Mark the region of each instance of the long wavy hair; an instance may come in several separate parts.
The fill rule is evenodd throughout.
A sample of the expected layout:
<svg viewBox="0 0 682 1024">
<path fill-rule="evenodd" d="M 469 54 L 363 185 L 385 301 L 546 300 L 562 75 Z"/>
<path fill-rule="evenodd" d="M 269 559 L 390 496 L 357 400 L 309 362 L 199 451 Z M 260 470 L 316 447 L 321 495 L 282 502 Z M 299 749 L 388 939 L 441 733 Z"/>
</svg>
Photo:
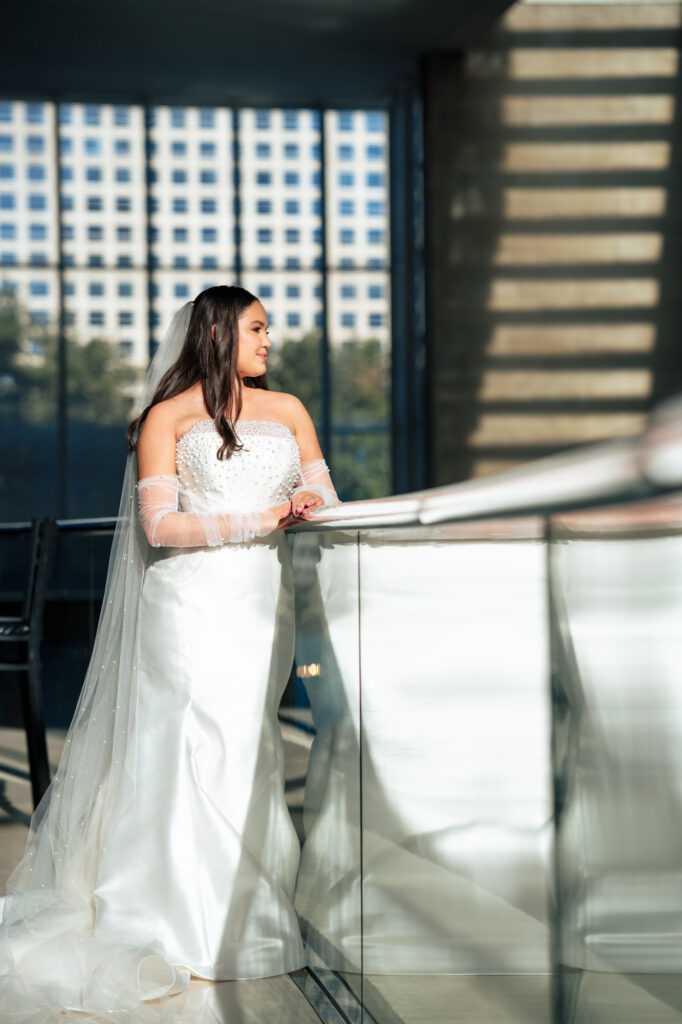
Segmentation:
<svg viewBox="0 0 682 1024">
<path fill-rule="evenodd" d="M 242 381 L 237 371 L 238 341 L 238 320 L 252 303 L 259 301 L 256 296 L 238 286 L 215 286 L 202 291 L 195 299 L 183 347 L 178 358 L 160 380 L 151 402 L 129 426 L 126 434 L 129 453 L 136 449 L 141 428 L 150 410 L 155 404 L 171 398 L 185 391 L 197 382 L 201 381 L 204 402 L 223 441 L 217 455 L 220 460 L 228 458 L 242 447 L 231 423 L 239 417 L 242 407 Z M 267 381 L 264 374 L 254 378 L 244 377 L 243 384 L 248 387 L 268 389 Z M 215 324 L 215 340 L 212 339 L 212 328 Z M 234 397 L 234 383 L 236 379 L 236 403 Z"/>
</svg>

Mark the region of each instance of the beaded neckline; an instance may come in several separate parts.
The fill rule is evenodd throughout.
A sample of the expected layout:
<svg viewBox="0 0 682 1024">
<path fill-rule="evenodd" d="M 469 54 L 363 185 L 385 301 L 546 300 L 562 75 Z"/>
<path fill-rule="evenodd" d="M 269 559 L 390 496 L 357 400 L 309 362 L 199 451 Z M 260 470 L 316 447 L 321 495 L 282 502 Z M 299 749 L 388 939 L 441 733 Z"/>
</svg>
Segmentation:
<svg viewBox="0 0 682 1024">
<path fill-rule="evenodd" d="M 234 424 L 238 423 L 243 424 L 251 423 L 256 424 L 273 424 L 282 429 L 282 432 L 294 437 L 293 433 L 287 425 L 275 420 L 265 419 L 252 419 L 254 418 L 245 419 L 239 418 L 232 423 Z M 176 447 L 197 428 L 204 429 L 206 428 L 199 425 L 211 424 L 216 433 L 214 420 L 211 418 L 203 418 L 194 422 L 187 431 L 186 430 L 176 442 Z"/>
</svg>

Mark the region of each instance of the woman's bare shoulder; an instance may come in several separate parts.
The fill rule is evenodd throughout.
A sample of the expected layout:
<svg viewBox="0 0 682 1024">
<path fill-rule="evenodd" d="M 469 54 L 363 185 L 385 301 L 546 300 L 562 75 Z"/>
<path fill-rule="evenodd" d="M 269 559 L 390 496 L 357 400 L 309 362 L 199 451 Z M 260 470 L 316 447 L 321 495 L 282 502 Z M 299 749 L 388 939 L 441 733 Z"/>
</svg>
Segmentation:
<svg viewBox="0 0 682 1024">
<path fill-rule="evenodd" d="M 298 397 L 290 393 L 274 391 L 265 392 L 273 404 L 273 409 L 276 407 L 282 411 L 294 414 L 301 408 L 303 408 L 303 404 Z"/>
<path fill-rule="evenodd" d="M 204 418 L 207 414 L 203 400 L 201 389 L 190 388 L 186 391 L 170 398 L 156 403 L 148 412 L 143 429 L 148 428 L 150 432 L 174 433 L 176 441 L 197 419 Z"/>
<path fill-rule="evenodd" d="M 308 416 L 307 412 L 303 403 L 298 397 L 292 394 L 284 392 L 267 392 L 271 396 L 273 413 L 287 425 L 295 434 L 297 428 Z"/>
</svg>

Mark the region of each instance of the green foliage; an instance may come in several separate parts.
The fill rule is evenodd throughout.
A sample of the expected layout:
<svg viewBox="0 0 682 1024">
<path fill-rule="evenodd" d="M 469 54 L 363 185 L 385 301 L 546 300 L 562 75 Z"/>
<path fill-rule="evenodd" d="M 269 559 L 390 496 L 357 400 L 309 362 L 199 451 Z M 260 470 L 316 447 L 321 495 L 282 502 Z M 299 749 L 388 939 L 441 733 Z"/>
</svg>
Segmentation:
<svg viewBox="0 0 682 1024">
<path fill-rule="evenodd" d="M 389 357 L 376 338 L 342 342 L 331 346 L 332 450 L 324 453 L 333 467 L 335 485 L 344 501 L 390 494 Z M 31 324 L 14 296 L 0 295 L 0 394 L 5 416 L 14 416 L 18 422 L 44 425 L 55 421 L 58 381 L 58 342 L 53 330 Z M 67 348 L 67 395 L 69 420 L 99 427 L 125 425 L 133 415 L 130 395 L 140 372 L 129 366 L 115 344 L 99 338 L 83 345 L 70 341 Z M 272 348 L 268 369 L 269 388 L 297 395 L 305 405 L 319 429 L 321 406 L 320 333 L 311 331 L 298 340 L 288 339 Z"/>
<path fill-rule="evenodd" d="M 379 340 L 371 338 L 366 340 L 349 340 L 332 347 L 333 418 L 342 422 L 366 425 L 386 422 L 389 416 L 389 374 L 388 355 L 381 348 Z"/>
<path fill-rule="evenodd" d="M 387 496 L 392 493 L 391 456 L 390 431 L 387 429 L 380 432 L 371 433 L 353 433 L 343 437 L 335 437 L 333 447 L 333 461 L 334 481 L 340 496 L 345 501 Z"/>
<path fill-rule="evenodd" d="M 319 423 L 321 405 L 320 400 L 320 340 L 318 332 L 308 332 L 299 340 L 287 340 L 272 347 L 268 361 L 267 376 L 269 389 L 296 395 L 303 403 L 315 422 Z"/>
<path fill-rule="evenodd" d="M 29 353 L 29 326 L 27 317 L 13 295 L 0 293 L 0 391 L 4 413 L 22 419 L 29 418 L 27 414 L 41 389 L 44 380 L 39 368 L 40 358 Z M 31 339 L 35 345 L 42 345 L 45 329 L 41 327 L 31 327 Z"/>
<path fill-rule="evenodd" d="M 3 378 L 7 375 L 11 374 L 15 356 L 20 346 L 20 340 L 22 336 L 22 331 L 19 316 L 19 307 L 13 296 L 0 292 L 0 374 Z"/>
<path fill-rule="evenodd" d="M 334 425 L 333 456 L 334 474 L 346 500 L 385 496 L 391 492 L 391 469 L 389 385 L 390 374 L 389 357 L 376 338 L 364 340 L 349 340 L 333 346 L 331 372 L 333 384 L 332 415 Z"/>
<path fill-rule="evenodd" d="M 128 395 L 140 376 L 139 372 L 129 365 L 119 353 L 118 347 L 103 339 L 94 339 L 84 346 L 70 345 L 68 352 L 68 404 L 69 418 L 104 425 L 127 424 L 132 416 L 132 402 Z"/>
<path fill-rule="evenodd" d="M 5 409 L 22 421 L 37 424 L 52 421 L 56 413 L 58 385 L 58 340 L 51 330 L 31 323 L 14 296 L 0 295 L 0 388 Z M 96 339 L 84 344 L 70 341 L 67 347 L 67 392 L 68 414 L 71 419 L 106 426 L 126 423 L 131 418 L 132 402 L 128 396 L 140 373 L 127 364 L 116 345 L 102 339 Z"/>
<path fill-rule="evenodd" d="M 326 454 L 333 467 L 335 486 L 345 501 L 383 496 L 391 492 L 389 379 L 390 370 L 388 353 L 382 349 L 378 339 L 355 339 L 332 345 L 330 370 L 332 399 L 332 451 Z M 272 389 L 295 394 L 300 398 L 319 427 L 321 401 L 320 340 L 318 332 L 309 332 L 299 340 L 287 340 L 272 349 L 268 371 L 268 383 Z"/>
</svg>

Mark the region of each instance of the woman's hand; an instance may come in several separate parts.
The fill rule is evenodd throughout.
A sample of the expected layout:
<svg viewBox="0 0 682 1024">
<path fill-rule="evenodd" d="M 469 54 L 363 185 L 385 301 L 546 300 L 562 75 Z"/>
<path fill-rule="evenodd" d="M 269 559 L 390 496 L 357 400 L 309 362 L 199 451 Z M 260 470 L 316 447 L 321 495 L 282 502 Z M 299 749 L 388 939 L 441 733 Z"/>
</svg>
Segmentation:
<svg viewBox="0 0 682 1024">
<path fill-rule="evenodd" d="M 292 507 L 295 518 L 307 518 L 306 513 L 314 508 L 322 506 L 324 503 L 322 498 L 316 492 L 308 491 L 301 491 L 296 494 Z"/>
<path fill-rule="evenodd" d="M 263 525 L 268 532 L 277 529 L 284 529 L 290 523 L 292 516 L 292 504 L 290 500 L 282 504 L 274 507 L 261 514 Z"/>
<path fill-rule="evenodd" d="M 277 529 L 284 529 L 293 522 L 307 519 L 309 511 L 324 504 L 323 500 L 316 492 L 300 491 L 295 498 L 295 502 L 289 501 L 274 507 L 261 514 L 261 521 L 267 532 Z"/>
</svg>

